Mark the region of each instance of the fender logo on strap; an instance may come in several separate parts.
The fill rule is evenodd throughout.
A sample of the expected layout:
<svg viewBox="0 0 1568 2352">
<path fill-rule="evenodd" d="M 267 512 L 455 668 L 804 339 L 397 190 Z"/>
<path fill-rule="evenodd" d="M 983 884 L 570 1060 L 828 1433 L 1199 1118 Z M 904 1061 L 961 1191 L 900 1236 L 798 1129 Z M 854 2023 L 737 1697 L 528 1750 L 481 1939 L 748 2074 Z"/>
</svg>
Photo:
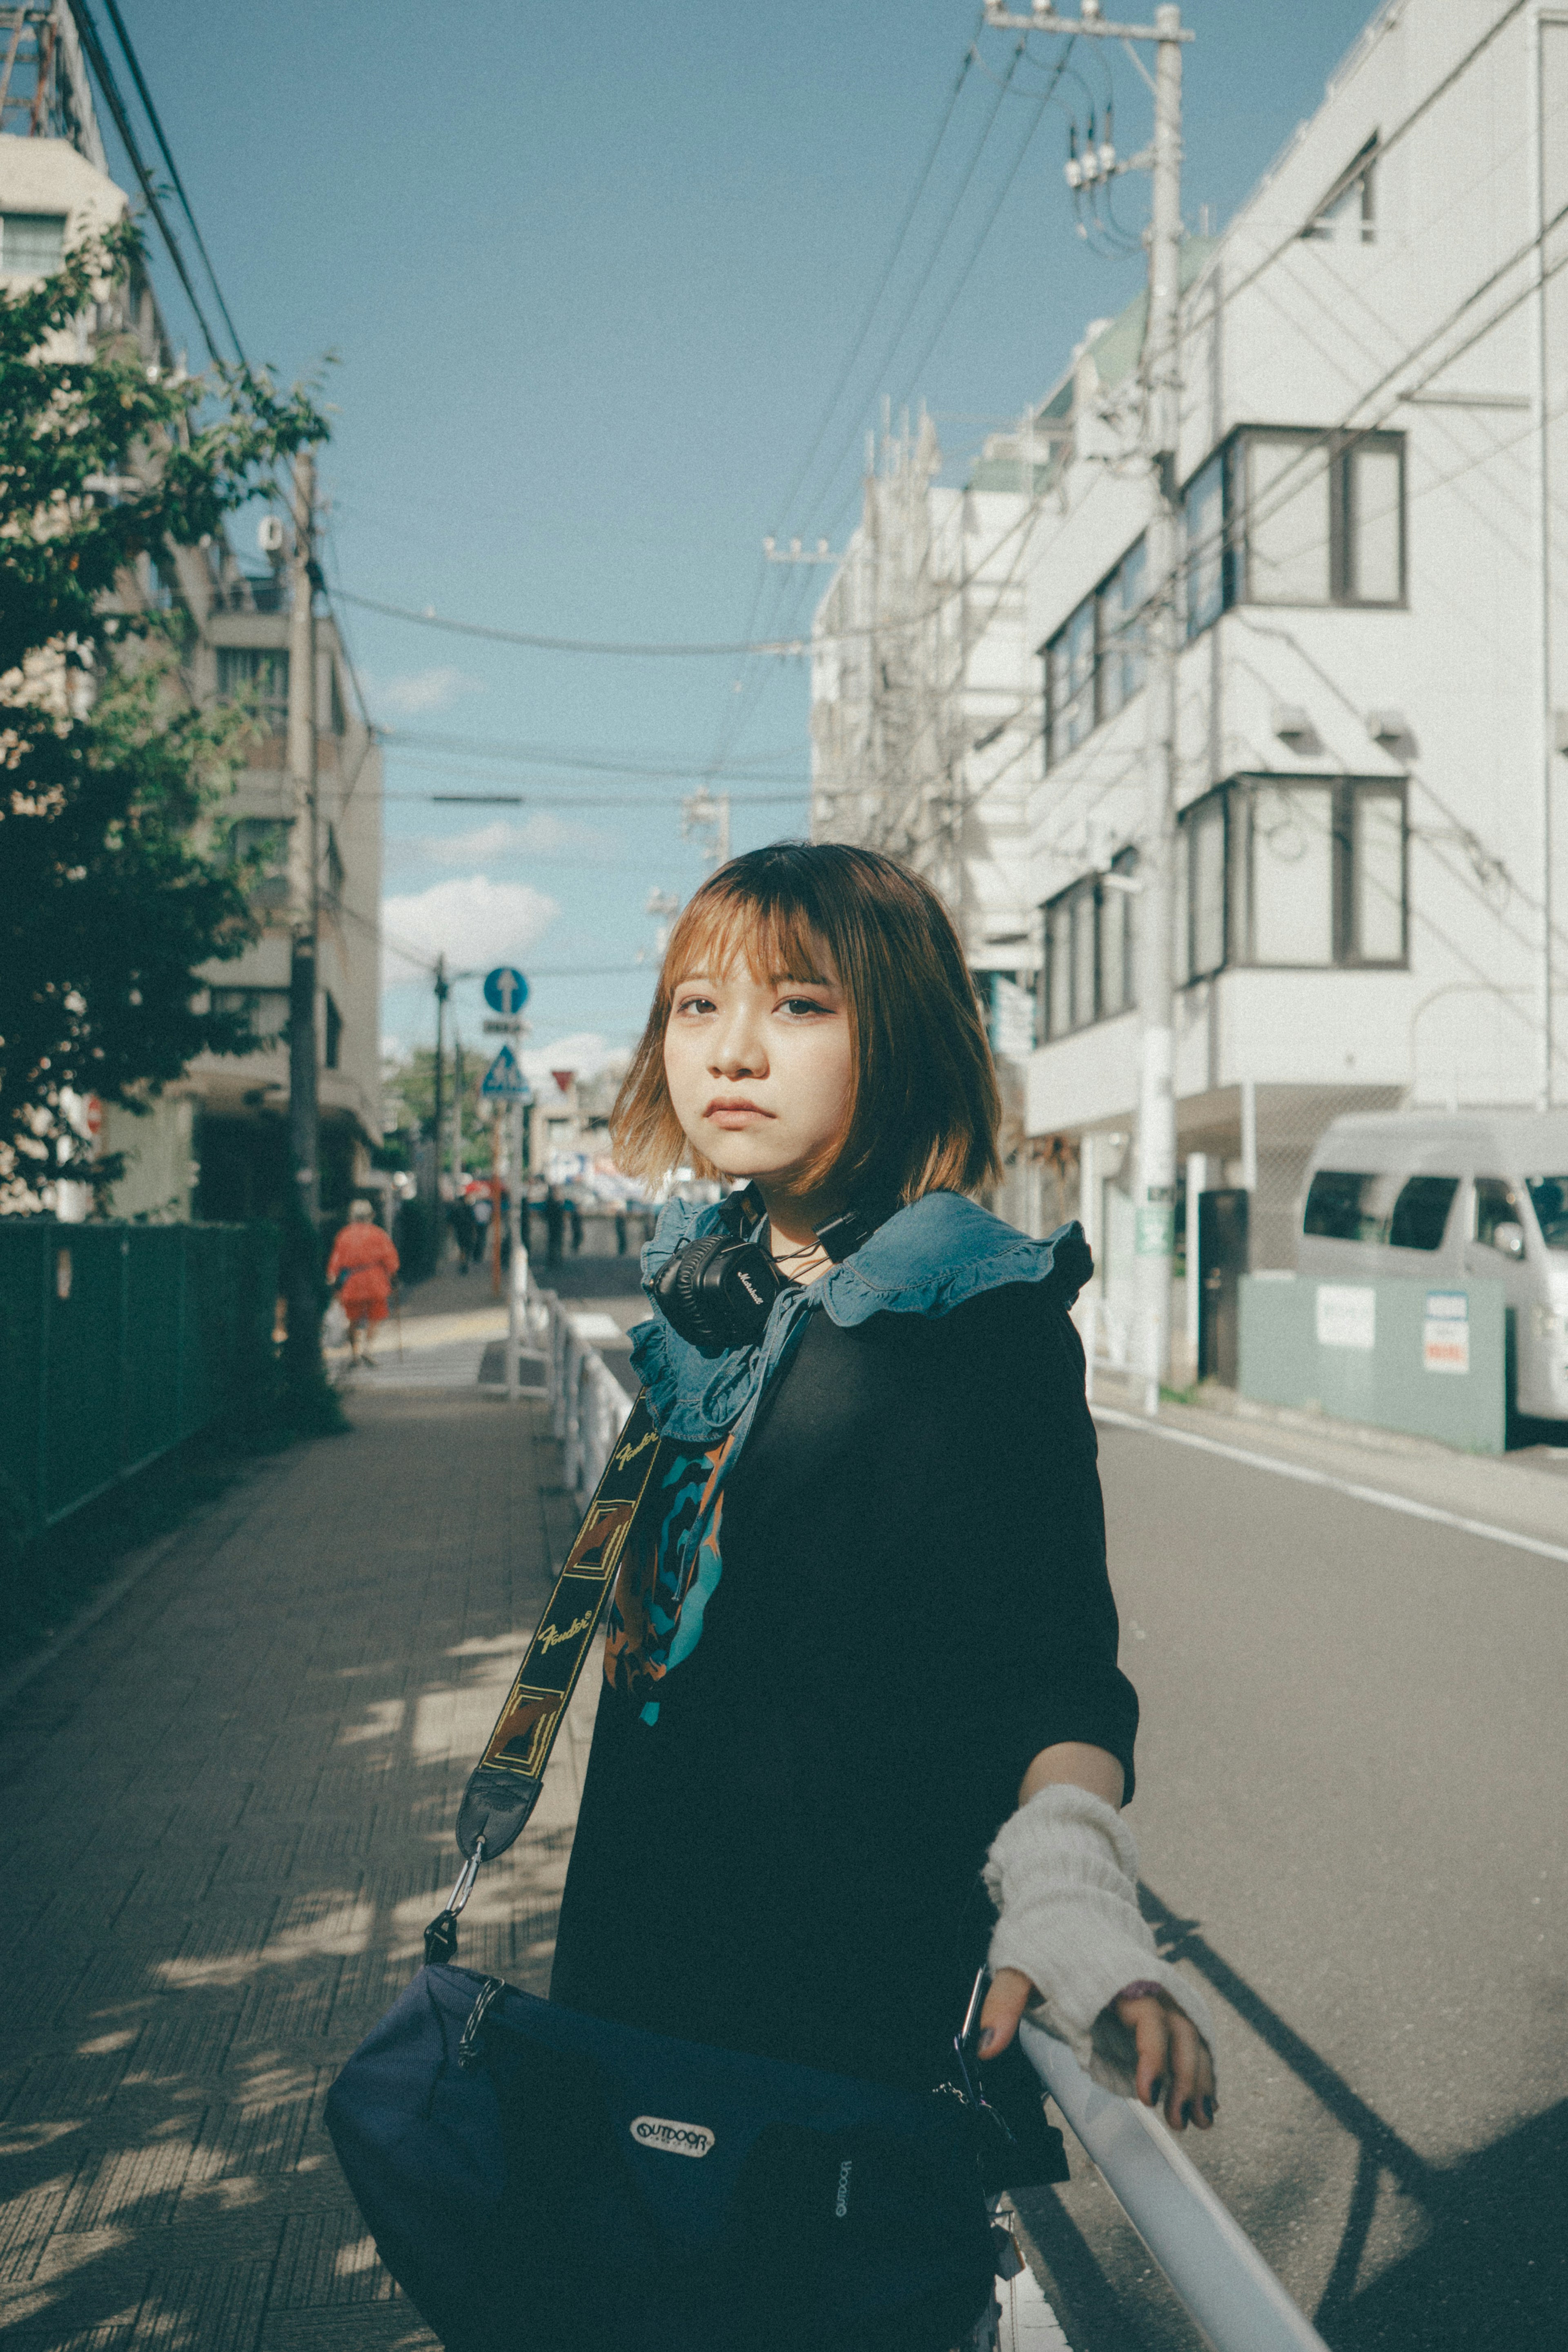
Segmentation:
<svg viewBox="0 0 1568 2352">
<path fill-rule="evenodd" d="M 644 1392 L 638 1399 L 589 1507 L 476 1769 L 498 1770 L 538 1781 L 543 1773 L 561 1720 L 589 1651 L 599 1616 L 654 1467 L 660 1436 Z"/>
</svg>

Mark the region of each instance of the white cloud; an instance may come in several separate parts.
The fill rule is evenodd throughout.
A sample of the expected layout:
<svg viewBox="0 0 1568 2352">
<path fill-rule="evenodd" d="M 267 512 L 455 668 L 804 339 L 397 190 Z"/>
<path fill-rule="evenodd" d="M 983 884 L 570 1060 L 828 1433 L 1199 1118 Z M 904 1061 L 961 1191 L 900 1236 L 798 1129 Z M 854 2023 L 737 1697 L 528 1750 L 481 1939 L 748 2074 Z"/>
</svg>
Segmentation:
<svg viewBox="0 0 1568 2352">
<path fill-rule="evenodd" d="M 438 953 L 445 954 L 449 966 L 463 970 L 482 969 L 521 959 L 560 911 L 553 898 L 521 882 L 497 882 L 482 873 L 444 880 L 421 892 L 387 898 L 382 905 L 386 984 L 393 985 L 419 975 L 421 964 L 433 964 Z"/>
<path fill-rule="evenodd" d="M 392 836 L 385 845 L 386 861 L 395 871 L 423 864 L 486 866 L 514 857 L 578 855 L 590 861 L 616 848 L 613 837 L 603 830 L 570 822 L 548 812 L 537 812 L 520 820 L 497 818 L 453 834 Z"/>
<path fill-rule="evenodd" d="M 484 690 L 483 682 L 450 665 L 443 665 L 395 677 L 375 685 L 372 698 L 385 709 L 403 716 L 423 715 L 449 707 L 455 701 Z"/>
</svg>

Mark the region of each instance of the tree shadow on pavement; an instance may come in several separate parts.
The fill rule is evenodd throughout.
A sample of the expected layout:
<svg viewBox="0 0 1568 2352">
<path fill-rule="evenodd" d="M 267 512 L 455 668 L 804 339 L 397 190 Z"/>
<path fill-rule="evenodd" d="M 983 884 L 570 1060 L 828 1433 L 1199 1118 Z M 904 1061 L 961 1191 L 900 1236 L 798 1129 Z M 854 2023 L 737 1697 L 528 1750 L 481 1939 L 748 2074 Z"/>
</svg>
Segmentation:
<svg viewBox="0 0 1568 2352">
<path fill-rule="evenodd" d="M 380 2264 L 321 2126 L 325 2094 L 339 2067 L 419 1966 L 420 1933 L 455 1876 L 456 1800 L 544 1598 L 569 1510 L 532 1406 L 529 1431 L 460 1400 L 378 1402 L 343 1446 L 294 1454 L 243 1525 L 204 1545 L 202 1528 L 24 1695 L 0 1744 L 0 1801 L 9 1823 L 0 1876 L 0 1955 L 11 1997 L 0 2020 L 0 2327 L 9 2352 L 434 2352 L 434 2342 Z M 543 1990 L 570 1830 L 563 1800 L 492 1870 L 465 1919 L 459 1959 Z M 366 1528 L 366 1496 L 384 1496 L 373 1533 Z"/>
</svg>

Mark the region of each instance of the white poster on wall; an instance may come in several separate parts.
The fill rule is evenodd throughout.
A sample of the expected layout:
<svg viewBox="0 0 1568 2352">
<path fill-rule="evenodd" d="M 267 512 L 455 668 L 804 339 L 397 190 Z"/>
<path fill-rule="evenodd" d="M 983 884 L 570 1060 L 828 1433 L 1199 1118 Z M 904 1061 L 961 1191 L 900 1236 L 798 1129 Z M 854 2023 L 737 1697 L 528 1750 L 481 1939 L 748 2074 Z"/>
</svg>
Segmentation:
<svg viewBox="0 0 1568 2352">
<path fill-rule="evenodd" d="M 1316 1339 L 1322 1346 L 1372 1351 L 1375 1345 L 1375 1290 L 1371 1286 L 1318 1284 L 1316 1291 Z"/>
<path fill-rule="evenodd" d="M 1427 1295 L 1423 1333 L 1423 1364 L 1427 1371 L 1463 1375 L 1469 1373 L 1469 1332 L 1468 1319 L 1468 1295 L 1463 1292 L 1430 1292 Z"/>
</svg>

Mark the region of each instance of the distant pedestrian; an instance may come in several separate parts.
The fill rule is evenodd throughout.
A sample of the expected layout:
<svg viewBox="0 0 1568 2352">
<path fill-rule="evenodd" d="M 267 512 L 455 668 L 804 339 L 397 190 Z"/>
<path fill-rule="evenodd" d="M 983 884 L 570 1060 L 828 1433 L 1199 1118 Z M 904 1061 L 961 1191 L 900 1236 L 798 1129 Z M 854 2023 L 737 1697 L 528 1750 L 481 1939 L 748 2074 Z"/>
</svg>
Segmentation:
<svg viewBox="0 0 1568 2352">
<path fill-rule="evenodd" d="M 352 1362 L 371 1365 L 375 1361 L 370 1349 L 370 1328 L 386 1319 L 392 1289 L 399 1270 L 399 1255 L 390 1235 L 374 1223 L 371 1202 L 359 1198 L 350 1203 L 350 1221 L 337 1234 L 327 1266 L 329 1284 L 342 1284 L 339 1296 L 348 1319 Z"/>
<path fill-rule="evenodd" d="M 552 1267 L 559 1266 L 562 1261 L 562 1244 L 567 1213 L 563 1190 L 559 1184 L 550 1184 L 543 1206 L 547 1241 L 547 1265 Z"/>
<path fill-rule="evenodd" d="M 569 1191 L 566 1195 L 564 1203 L 570 1230 L 570 1247 L 572 1255 L 580 1254 L 583 1237 L 583 1223 L 580 1205 L 574 1194 Z"/>
<path fill-rule="evenodd" d="M 465 1195 L 460 1195 L 452 1204 L 448 1213 L 449 1225 L 458 1255 L 458 1272 L 464 1276 L 467 1276 L 471 1259 L 475 1254 L 476 1225 L 472 1203 Z"/>
<path fill-rule="evenodd" d="M 475 1264 L 483 1264 L 493 1211 L 488 1192 L 482 1192 L 474 1198 L 471 1205 L 474 1223 L 472 1254 Z"/>
</svg>

